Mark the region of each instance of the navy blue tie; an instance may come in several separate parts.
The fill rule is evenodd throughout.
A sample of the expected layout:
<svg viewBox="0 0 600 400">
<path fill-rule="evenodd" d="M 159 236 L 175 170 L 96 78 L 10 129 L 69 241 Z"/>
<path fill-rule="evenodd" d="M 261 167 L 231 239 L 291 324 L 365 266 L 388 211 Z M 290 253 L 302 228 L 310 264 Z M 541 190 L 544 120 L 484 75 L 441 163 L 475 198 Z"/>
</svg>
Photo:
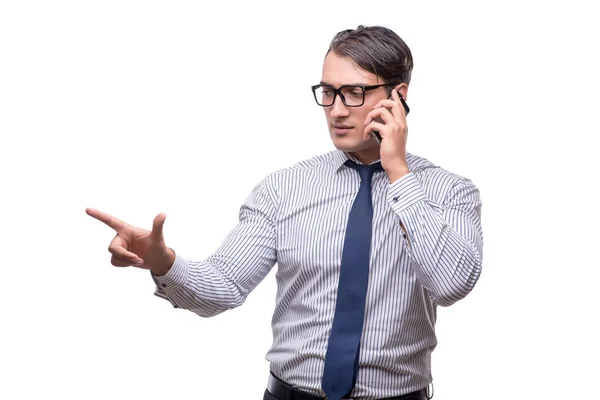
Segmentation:
<svg viewBox="0 0 600 400">
<path fill-rule="evenodd" d="M 361 179 L 359 190 L 351 209 L 347 225 L 342 256 L 335 313 L 326 355 L 322 383 L 322 388 L 326 394 L 328 400 L 339 400 L 349 395 L 355 384 L 357 375 L 360 343 L 362 332 L 369 272 L 370 251 L 372 231 L 372 218 L 371 179 L 375 170 L 382 170 L 381 164 L 365 165 L 358 164 L 349 160 L 344 164 L 357 170 Z"/>
</svg>

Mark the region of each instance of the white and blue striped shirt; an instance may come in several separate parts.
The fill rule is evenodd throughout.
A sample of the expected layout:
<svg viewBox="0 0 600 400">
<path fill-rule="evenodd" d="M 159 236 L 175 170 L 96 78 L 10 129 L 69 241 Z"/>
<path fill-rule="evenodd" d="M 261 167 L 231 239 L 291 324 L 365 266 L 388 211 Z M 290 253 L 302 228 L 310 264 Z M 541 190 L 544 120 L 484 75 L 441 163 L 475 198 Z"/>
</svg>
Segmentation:
<svg viewBox="0 0 600 400">
<path fill-rule="evenodd" d="M 155 277 L 157 295 L 168 299 L 177 307 L 188 309 L 204 317 L 209 317 L 240 305 L 276 263 L 277 299 L 272 321 L 273 343 L 266 356 L 274 375 L 301 390 L 320 396 L 325 395 L 320 386 L 329 333 L 332 327 L 345 231 L 350 209 L 360 186 L 359 173 L 343 164 L 349 157 L 339 149 L 270 174 L 257 185 L 241 208 L 239 222 L 217 251 L 204 262 L 185 260 L 178 255 L 170 271 L 164 277 Z M 467 295 L 473 288 L 480 274 L 483 242 L 480 221 L 481 203 L 478 190 L 470 180 L 451 173 L 420 157 L 406 153 L 410 173 L 391 184 L 384 170 L 375 173 L 372 181 L 373 225 L 369 280 L 364 324 L 359 357 L 359 371 L 352 397 L 367 399 L 397 396 L 424 388 L 432 381 L 430 355 L 436 345 L 435 326 L 437 305 L 448 306 Z"/>
</svg>

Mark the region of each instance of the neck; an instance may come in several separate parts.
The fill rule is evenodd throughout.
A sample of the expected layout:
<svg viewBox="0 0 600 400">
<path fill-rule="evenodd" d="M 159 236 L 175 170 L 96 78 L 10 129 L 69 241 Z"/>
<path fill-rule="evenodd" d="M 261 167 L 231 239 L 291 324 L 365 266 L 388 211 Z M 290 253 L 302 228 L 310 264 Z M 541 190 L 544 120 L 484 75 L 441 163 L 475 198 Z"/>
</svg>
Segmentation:
<svg viewBox="0 0 600 400">
<path fill-rule="evenodd" d="M 362 163 L 367 165 L 371 163 L 380 159 L 380 153 L 379 146 L 373 148 L 364 149 L 354 152 L 349 152 L 349 154 L 358 160 Z"/>
</svg>

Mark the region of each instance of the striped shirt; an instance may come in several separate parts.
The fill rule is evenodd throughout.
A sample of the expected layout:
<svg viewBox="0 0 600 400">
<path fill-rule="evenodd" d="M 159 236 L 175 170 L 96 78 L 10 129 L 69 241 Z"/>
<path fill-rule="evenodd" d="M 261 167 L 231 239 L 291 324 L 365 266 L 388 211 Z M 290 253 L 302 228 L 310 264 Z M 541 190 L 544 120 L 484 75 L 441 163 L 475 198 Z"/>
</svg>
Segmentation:
<svg viewBox="0 0 600 400">
<path fill-rule="evenodd" d="M 328 340 L 333 321 L 345 231 L 349 213 L 360 184 L 360 177 L 355 170 L 343 164 L 349 157 L 344 151 L 334 150 L 270 174 L 257 185 L 240 209 L 239 222 L 215 253 L 204 261 L 184 260 L 179 254 L 169 272 L 164 277 L 153 277 L 157 285 L 155 294 L 169 300 L 174 306 L 190 310 L 204 317 L 209 317 L 241 305 L 276 263 L 277 300 L 272 321 L 273 343 L 266 356 L 272 371 L 279 378 L 305 392 L 324 397 L 321 381 Z M 420 157 L 406 153 L 410 173 L 391 184 L 385 171 L 375 172 L 372 183 L 373 227 L 365 318 L 359 357 L 359 371 L 352 397 L 370 399 L 397 396 L 424 388 L 432 381 L 430 355 L 436 345 L 435 325 L 437 305 L 448 306 L 470 293 L 480 275 L 483 243 L 480 221 L 481 203 L 478 190 L 470 180 L 447 171 Z"/>
</svg>

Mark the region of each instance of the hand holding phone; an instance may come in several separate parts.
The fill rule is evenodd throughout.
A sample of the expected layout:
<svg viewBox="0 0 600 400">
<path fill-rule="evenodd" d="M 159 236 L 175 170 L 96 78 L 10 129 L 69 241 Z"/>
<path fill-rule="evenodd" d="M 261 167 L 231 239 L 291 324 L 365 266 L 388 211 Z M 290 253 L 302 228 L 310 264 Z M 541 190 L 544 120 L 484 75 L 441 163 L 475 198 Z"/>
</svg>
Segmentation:
<svg viewBox="0 0 600 400">
<path fill-rule="evenodd" d="M 400 100 L 405 110 L 405 114 L 408 115 L 410 109 L 400 92 L 397 92 L 400 98 Z M 372 136 L 378 144 L 381 144 L 382 138 L 378 131 L 372 131 Z M 380 123 L 384 123 L 384 121 L 379 117 L 374 119 L 375 121 Z M 389 100 L 393 100 L 394 99 L 390 96 Z"/>
</svg>

